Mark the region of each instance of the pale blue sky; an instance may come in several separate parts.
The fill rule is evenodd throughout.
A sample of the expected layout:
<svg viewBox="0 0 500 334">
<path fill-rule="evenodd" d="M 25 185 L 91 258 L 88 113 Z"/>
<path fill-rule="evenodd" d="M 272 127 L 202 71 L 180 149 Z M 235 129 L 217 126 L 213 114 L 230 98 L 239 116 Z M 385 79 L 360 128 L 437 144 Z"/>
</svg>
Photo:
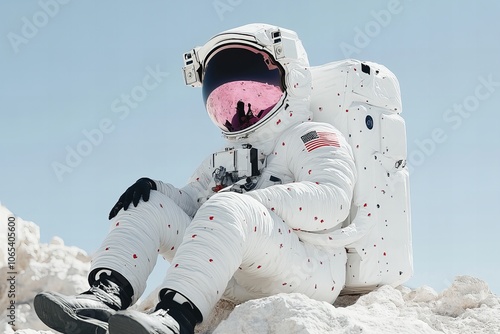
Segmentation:
<svg viewBox="0 0 500 334">
<path fill-rule="evenodd" d="M 107 214 L 121 193 L 139 177 L 147 176 L 182 186 L 201 160 L 223 144 L 219 132 L 205 114 L 200 90 L 184 86 L 181 74 L 182 54 L 220 31 L 247 23 L 262 22 L 279 25 L 297 31 L 307 49 L 312 66 L 349 57 L 382 63 L 396 74 L 401 84 L 403 100 L 403 115 L 407 123 L 409 162 L 412 167 L 411 194 L 415 275 L 406 285 L 413 287 L 429 285 L 439 291 L 448 286 L 456 275 L 472 275 L 487 281 L 494 292 L 500 295 L 499 220 L 500 184 L 500 135 L 497 112 L 500 104 L 500 1 L 363 0 L 359 1 L 260 1 L 238 0 L 197 1 L 78 1 L 74 0 L 2 1 L 0 8 L 0 201 L 19 216 L 40 224 L 42 242 L 48 242 L 54 234 L 92 254 L 108 230 Z M 86 154 L 79 159 L 71 154 L 72 149 Z M 154 275 L 155 285 L 161 275 L 157 270 Z M 56 172 L 54 166 L 68 166 Z"/>
</svg>

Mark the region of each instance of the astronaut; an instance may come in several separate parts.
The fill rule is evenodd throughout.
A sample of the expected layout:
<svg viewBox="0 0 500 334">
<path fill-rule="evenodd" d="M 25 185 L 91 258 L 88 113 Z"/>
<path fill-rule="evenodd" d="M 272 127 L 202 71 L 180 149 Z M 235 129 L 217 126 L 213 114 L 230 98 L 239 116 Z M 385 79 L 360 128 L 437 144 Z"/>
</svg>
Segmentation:
<svg viewBox="0 0 500 334">
<path fill-rule="evenodd" d="M 311 92 L 311 77 L 306 53 L 295 32 L 265 24 L 250 24 L 220 33 L 205 44 L 184 54 L 186 85 L 200 86 L 208 115 L 227 140 L 227 147 L 206 159 L 183 188 L 179 189 L 170 184 L 143 177 L 126 190 L 110 212 L 111 229 L 93 258 L 89 278 L 90 290 L 76 296 L 66 296 L 52 292 L 42 292 L 35 297 L 35 309 L 41 320 L 53 329 L 67 333 L 170 333 L 193 333 L 195 325 L 203 321 L 221 298 L 239 302 L 280 293 L 302 293 L 314 299 L 333 303 L 345 284 L 346 266 L 346 252 L 344 247 L 330 247 L 300 240 L 296 231 L 314 236 L 340 229 L 350 210 L 356 176 L 353 153 L 342 133 L 330 124 L 314 122 L 308 105 Z M 154 311 L 148 314 L 129 309 L 144 292 L 147 278 L 154 268 L 159 253 L 171 263 L 159 293 L 159 301 Z"/>
</svg>

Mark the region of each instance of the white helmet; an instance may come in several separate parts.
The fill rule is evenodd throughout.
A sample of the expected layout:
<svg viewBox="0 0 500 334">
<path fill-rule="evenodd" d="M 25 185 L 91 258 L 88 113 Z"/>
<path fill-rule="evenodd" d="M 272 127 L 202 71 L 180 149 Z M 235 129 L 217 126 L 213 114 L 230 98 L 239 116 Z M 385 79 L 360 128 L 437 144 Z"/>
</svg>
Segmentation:
<svg viewBox="0 0 500 334">
<path fill-rule="evenodd" d="M 207 111 L 211 119 L 222 131 L 224 137 L 230 141 L 242 141 L 256 146 L 265 154 L 269 154 L 273 144 L 272 139 L 291 125 L 309 120 L 312 118 L 308 105 L 311 88 L 311 80 L 307 55 L 296 33 L 289 30 L 265 24 L 250 24 L 220 33 L 209 40 L 204 46 L 195 48 L 184 55 L 184 74 L 186 85 L 202 86 L 203 96 Z"/>
</svg>

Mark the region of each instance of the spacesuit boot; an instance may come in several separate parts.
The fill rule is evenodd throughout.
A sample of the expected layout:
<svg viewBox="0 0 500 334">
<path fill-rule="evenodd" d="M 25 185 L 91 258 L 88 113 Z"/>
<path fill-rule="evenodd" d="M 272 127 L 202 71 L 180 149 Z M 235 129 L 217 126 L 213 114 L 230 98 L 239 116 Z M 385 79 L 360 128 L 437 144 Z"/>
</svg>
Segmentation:
<svg viewBox="0 0 500 334">
<path fill-rule="evenodd" d="M 147 314 L 133 310 L 120 311 L 109 318 L 109 334 L 147 334 L 151 333 L 164 334 L 193 334 L 195 325 L 203 320 L 202 315 L 196 306 L 181 294 L 173 290 L 163 289 L 160 293 L 160 301 L 157 305 L 155 310 L 152 314 Z"/>
<path fill-rule="evenodd" d="M 126 279 L 121 275 L 110 270 L 95 270 L 89 276 L 90 289 L 84 293 L 74 296 L 67 296 L 53 292 L 43 292 L 36 295 L 34 301 L 34 308 L 39 318 L 49 327 L 63 333 L 72 334 L 78 334 L 93 333 L 103 334 L 107 333 L 108 324 L 107 324 L 109 317 L 118 311 L 125 309 L 131 304 L 133 292 L 132 288 Z"/>
</svg>

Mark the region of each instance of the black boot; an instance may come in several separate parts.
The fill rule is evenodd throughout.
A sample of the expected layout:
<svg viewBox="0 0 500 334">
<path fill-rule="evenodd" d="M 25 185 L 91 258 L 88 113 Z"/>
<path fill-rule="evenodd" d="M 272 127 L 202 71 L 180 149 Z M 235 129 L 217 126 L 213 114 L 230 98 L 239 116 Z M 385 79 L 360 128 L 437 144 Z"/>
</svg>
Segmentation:
<svg viewBox="0 0 500 334">
<path fill-rule="evenodd" d="M 133 310 L 129 310 L 118 312 L 109 318 L 109 334 L 147 334 L 151 333 L 160 334 L 193 334 L 195 325 L 203 320 L 202 315 L 196 306 L 185 297 L 176 291 L 164 289 L 160 293 L 160 301 L 152 314 L 147 314 Z"/>
<path fill-rule="evenodd" d="M 61 294 L 53 292 L 43 292 L 36 295 L 34 301 L 34 307 L 38 316 L 47 326 L 60 332 L 68 334 L 105 334 L 107 331 L 109 317 L 118 311 L 127 308 L 131 303 L 133 292 L 132 288 L 126 279 L 121 275 L 110 270 L 94 270 L 89 276 L 89 282 L 91 287 L 88 291 L 76 296 L 65 296 Z"/>
</svg>

